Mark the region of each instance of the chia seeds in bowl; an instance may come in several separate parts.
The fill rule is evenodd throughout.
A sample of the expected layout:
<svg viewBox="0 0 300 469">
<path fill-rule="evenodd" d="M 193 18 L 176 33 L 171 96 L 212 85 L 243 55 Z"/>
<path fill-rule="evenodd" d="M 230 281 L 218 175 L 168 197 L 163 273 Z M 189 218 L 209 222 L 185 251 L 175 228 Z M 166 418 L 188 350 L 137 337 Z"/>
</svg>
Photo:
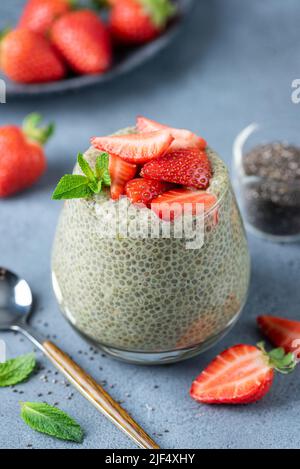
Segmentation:
<svg viewBox="0 0 300 469">
<path fill-rule="evenodd" d="M 111 238 L 100 237 L 97 229 L 103 220 L 103 210 L 110 198 L 108 190 L 91 199 L 74 199 L 66 201 L 61 214 L 53 247 L 52 268 L 54 290 L 63 314 L 80 333 L 115 357 L 131 362 L 146 364 L 166 363 L 178 361 L 200 353 L 222 337 L 236 321 L 246 300 L 249 281 L 250 263 L 247 243 L 242 223 L 225 165 L 213 150 L 208 149 L 207 153 L 214 172 L 208 190 L 217 197 L 217 204 L 203 217 L 204 243 L 200 249 L 190 250 L 186 248 L 186 240 L 173 237 L 167 238 L 134 238 L 118 236 Z M 90 148 L 85 155 L 91 166 L 94 166 L 98 151 Z M 150 212 L 147 207 L 131 206 L 131 217 L 140 217 L 141 211 Z M 120 207 L 121 199 L 114 202 L 114 207 Z"/>
<path fill-rule="evenodd" d="M 235 146 L 235 177 L 236 187 L 239 194 L 243 213 L 249 226 L 256 233 L 262 234 L 272 240 L 285 241 L 291 241 L 300 239 L 300 144 L 289 144 L 284 141 L 270 140 L 270 136 L 266 143 L 258 143 L 260 137 L 262 142 L 267 140 L 263 130 L 251 126 L 246 129 L 246 137 L 240 145 L 238 136 Z M 250 128 L 249 135 L 247 133 Z"/>
</svg>

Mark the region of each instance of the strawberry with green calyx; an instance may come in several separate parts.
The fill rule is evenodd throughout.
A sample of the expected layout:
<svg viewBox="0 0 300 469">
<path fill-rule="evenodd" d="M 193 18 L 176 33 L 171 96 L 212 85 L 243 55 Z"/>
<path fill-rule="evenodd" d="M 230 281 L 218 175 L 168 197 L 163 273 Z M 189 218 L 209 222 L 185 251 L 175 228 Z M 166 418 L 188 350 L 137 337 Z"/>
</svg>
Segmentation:
<svg viewBox="0 0 300 469">
<path fill-rule="evenodd" d="M 300 321 L 290 320 L 285 318 L 277 317 L 266 315 L 262 315 L 257 318 L 258 325 L 262 331 L 275 346 L 284 348 L 287 354 L 290 352 L 295 354 L 298 359 L 300 358 Z"/>
<path fill-rule="evenodd" d="M 23 129 L 16 126 L 8 126 L 0 127 L 0 197 L 7 197 L 19 192 L 32 186 L 42 175 L 46 168 L 46 159 L 43 146 L 54 132 L 54 124 L 44 127 L 38 127 L 42 119 L 38 114 L 31 114 L 25 119 Z"/>
<path fill-rule="evenodd" d="M 39 33 L 25 29 L 15 29 L 2 36 L 0 43 L 0 66 L 3 72 L 12 80 L 19 83 L 29 84 L 42 83 L 60 80 L 64 78 L 66 74 L 66 69 L 65 65 L 56 51 L 46 37 Z"/>
<path fill-rule="evenodd" d="M 254 402 L 259 400 L 267 394 L 271 387 L 274 379 L 275 371 L 285 374 L 292 372 L 297 364 L 293 353 L 285 354 L 284 348 L 277 348 L 267 353 L 262 343 L 257 346 L 247 345 L 237 345 L 229 348 L 216 357 L 200 375 L 196 379 L 193 383 L 190 392 L 191 397 L 199 402 L 209 404 L 245 404 Z"/>
<path fill-rule="evenodd" d="M 55 21 L 61 16 L 70 11 L 77 5 L 77 0 L 28 0 L 25 6 L 19 22 L 18 27 L 28 29 L 43 34 L 47 34 Z"/>
<path fill-rule="evenodd" d="M 99 74 L 103 73 L 109 69 L 112 63 L 112 48 L 110 36 L 107 27 L 98 15 L 91 10 L 85 9 L 70 12 L 64 15 L 55 22 L 50 33 L 50 37 L 53 44 L 70 67 L 75 73 L 82 74 Z"/>
<path fill-rule="evenodd" d="M 176 9 L 171 0 L 110 0 L 111 10 L 109 21 L 110 29 L 114 38 L 120 43 L 129 44 L 141 44 L 152 40 L 158 36 L 165 28 L 168 22 L 176 13 Z"/>
<path fill-rule="evenodd" d="M 57 186 L 53 194 L 52 199 L 57 200 L 79 198 L 89 198 L 96 194 L 99 194 L 105 186 L 110 186 L 111 182 L 109 171 L 109 155 L 106 153 L 101 153 L 96 160 L 95 169 L 93 170 L 82 154 L 78 154 L 77 160 L 80 168 L 83 173 L 83 175 L 76 174 L 63 176 Z"/>
</svg>

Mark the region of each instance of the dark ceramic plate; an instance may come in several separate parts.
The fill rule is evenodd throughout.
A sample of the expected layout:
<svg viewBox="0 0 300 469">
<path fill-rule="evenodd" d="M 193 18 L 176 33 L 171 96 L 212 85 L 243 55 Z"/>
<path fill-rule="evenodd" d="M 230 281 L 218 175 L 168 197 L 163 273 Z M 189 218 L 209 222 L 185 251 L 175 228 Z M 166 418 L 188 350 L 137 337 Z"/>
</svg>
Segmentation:
<svg viewBox="0 0 300 469">
<path fill-rule="evenodd" d="M 71 90 L 75 90 L 95 85 L 104 83 L 130 71 L 151 58 L 170 43 L 179 29 L 194 0 L 174 0 L 178 7 L 178 14 L 176 19 L 174 19 L 162 36 L 148 44 L 137 48 L 133 48 L 118 52 L 115 58 L 115 62 L 113 67 L 107 74 L 97 75 L 81 76 L 71 77 L 61 81 L 44 84 L 30 85 L 24 85 L 13 83 L 4 76 L 0 74 L 0 78 L 4 78 L 6 83 L 7 97 L 22 97 L 36 95 L 42 95 L 65 92 Z"/>
</svg>

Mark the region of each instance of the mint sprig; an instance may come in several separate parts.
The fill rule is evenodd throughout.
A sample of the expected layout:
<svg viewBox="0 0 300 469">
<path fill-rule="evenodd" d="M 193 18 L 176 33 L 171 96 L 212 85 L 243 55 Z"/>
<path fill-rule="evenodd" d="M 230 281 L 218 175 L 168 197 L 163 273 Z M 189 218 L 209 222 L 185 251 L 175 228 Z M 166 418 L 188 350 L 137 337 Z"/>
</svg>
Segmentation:
<svg viewBox="0 0 300 469">
<path fill-rule="evenodd" d="M 78 163 L 84 175 L 66 175 L 61 178 L 52 196 L 54 200 L 70 199 L 77 198 L 90 198 L 95 194 L 99 194 L 104 186 L 110 186 L 111 182 L 109 171 L 109 156 L 106 152 L 101 154 L 96 158 L 95 170 L 93 170 L 81 152 L 77 158 Z"/>
<path fill-rule="evenodd" d="M 23 381 L 31 374 L 35 367 L 36 363 L 35 357 L 34 353 L 30 353 L 25 355 L 20 356 L 14 359 L 11 359 L 3 363 L 0 363 L 0 387 L 4 387 L 14 385 L 19 383 Z"/>
<path fill-rule="evenodd" d="M 21 416 L 24 422 L 34 430 L 51 436 L 59 439 L 81 443 L 83 439 L 84 434 L 82 429 L 76 421 L 63 411 L 56 407 L 53 407 L 45 403 L 33 402 L 21 402 Z"/>
</svg>

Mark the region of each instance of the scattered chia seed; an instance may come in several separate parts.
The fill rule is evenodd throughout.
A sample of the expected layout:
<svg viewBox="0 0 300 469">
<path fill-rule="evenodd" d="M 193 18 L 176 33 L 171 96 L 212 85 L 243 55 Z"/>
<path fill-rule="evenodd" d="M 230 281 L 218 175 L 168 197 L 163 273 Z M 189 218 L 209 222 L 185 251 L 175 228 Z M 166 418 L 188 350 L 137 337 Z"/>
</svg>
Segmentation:
<svg viewBox="0 0 300 469">
<path fill-rule="evenodd" d="M 243 163 L 245 172 L 247 176 L 253 176 L 254 178 L 245 181 L 243 186 L 245 205 L 249 222 L 256 228 L 261 231 L 270 234 L 280 236 L 290 236 L 300 234 L 300 148 L 283 143 L 277 142 L 257 146 L 245 155 Z"/>
</svg>

